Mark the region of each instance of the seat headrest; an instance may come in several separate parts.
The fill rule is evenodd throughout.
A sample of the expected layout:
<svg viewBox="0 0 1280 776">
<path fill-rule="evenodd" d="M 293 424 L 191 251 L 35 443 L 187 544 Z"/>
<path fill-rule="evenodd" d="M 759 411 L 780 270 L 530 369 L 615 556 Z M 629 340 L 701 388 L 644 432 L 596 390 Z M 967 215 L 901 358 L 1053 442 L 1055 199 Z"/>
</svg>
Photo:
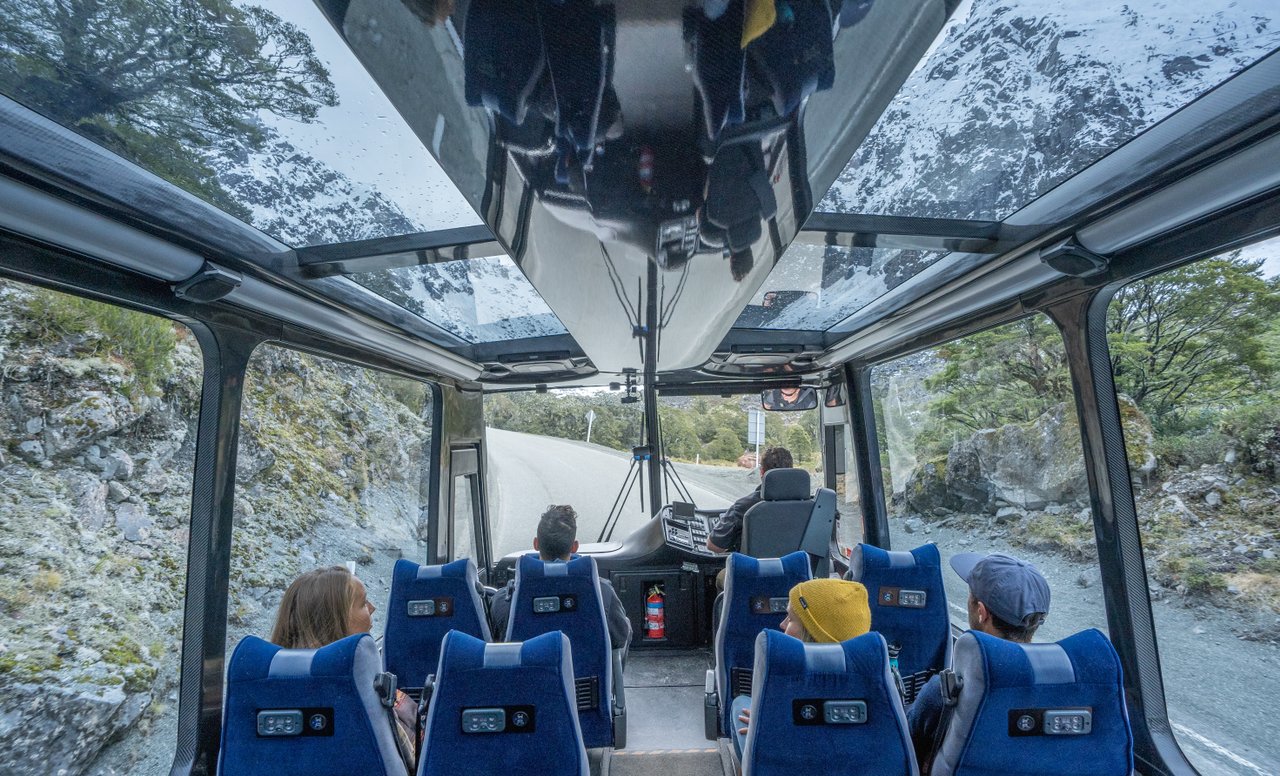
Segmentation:
<svg viewBox="0 0 1280 776">
<path fill-rule="evenodd" d="M 382 665 L 373 636 L 366 633 L 354 635 L 317 649 L 286 649 L 255 636 L 246 636 L 234 651 L 228 673 L 228 681 L 248 681 L 271 678 L 338 677 L 351 675 L 358 664 Z"/>
<path fill-rule="evenodd" d="M 394 574 L 398 578 L 403 574 L 414 580 L 453 578 L 469 580 L 476 578 L 476 568 L 473 560 L 469 558 L 464 558 L 442 565 L 419 565 L 407 559 L 398 559 L 394 568 Z"/>
<path fill-rule="evenodd" d="M 765 473 L 761 493 L 764 500 L 773 501 L 809 500 L 811 496 L 810 480 L 809 473 L 802 469 L 790 468 L 772 470 Z"/>
<path fill-rule="evenodd" d="M 547 667 L 559 667 L 570 649 L 567 637 L 561 631 L 554 631 L 530 638 L 522 642 L 504 643 L 490 643 L 458 631 L 450 631 L 445 637 L 442 647 L 441 667 L 447 662 L 462 670 L 510 668 L 540 666 Z"/>
<path fill-rule="evenodd" d="M 1121 670 L 1118 656 L 1107 637 L 1095 629 L 1087 629 L 1055 643 L 1039 643 L 1027 644 L 1011 642 L 979 632 L 969 631 L 958 639 L 955 646 L 955 664 L 957 669 L 982 667 L 985 685 L 991 689 L 1071 684 L 1118 685 Z"/>
<path fill-rule="evenodd" d="M 727 577 L 736 579 L 792 576 L 807 579 L 811 577 L 811 568 L 808 554 L 803 551 L 796 551 L 780 558 L 754 558 L 737 552 L 731 553 L 728 563 Z"/>
<path fill-rule="evenodd" d="M 909 551 L 889 551 L 868 544 L 858 543 L 852 550 L 849 562 L 849 579 L 860 582 L 865 572 L 892 569 L 919 568 L 940 568 L 941 564 L 940 554 L 936 544 L 928 543 Z"/>
<path fill-rule="evenodd" d="M 875 669 L 888 661 L 887 644 L 880 634 L 873 631 L 839 643 L 821 644 L 805 643 L 778 630 L 760 631 L 756 641 L 757 655 L 763 650 L 768 657 L 769 671 L 775 675 L 801 676 L 826 675 L 843 676 L 858 667 L 866 669 L 863 674 L 875 676 Z"/>
<path fill-rule="evenodd" d="M 561 577 L 567 576 L 578 577 L 588 577 L 597 575 L 595 559 L 589 556 L 579 556 L 571 558 L 568 562 L 556 561 L 543 562 L 537 554 L 527 554 L 520 556 L 517 568 L 517 575 L 530 578 Z"/>
</svg>

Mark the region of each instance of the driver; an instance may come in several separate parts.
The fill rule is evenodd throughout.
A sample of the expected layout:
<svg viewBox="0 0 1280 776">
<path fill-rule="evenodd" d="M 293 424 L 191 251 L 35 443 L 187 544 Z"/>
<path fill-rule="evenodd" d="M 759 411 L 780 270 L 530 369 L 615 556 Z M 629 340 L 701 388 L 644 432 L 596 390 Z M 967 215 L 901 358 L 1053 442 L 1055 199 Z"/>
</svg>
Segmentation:
<svg viewBox="0 0 1280 776">
<path fill-rule="evenodd" d="M 720 516 L 713 521 L 707 540 L 707 549 L 719 553 L 739 550 L 741 543 L 743 517 L 751 507 L 763 500 L 761 492 L 764 476 L 769 470 L 793 468 L 792 454 L 784 447 L 778 446 L 766 449 L 761 457 L 760 464 L 761 485 L 757 486 L 752 492 L 739 499 Z"/>
</svg>

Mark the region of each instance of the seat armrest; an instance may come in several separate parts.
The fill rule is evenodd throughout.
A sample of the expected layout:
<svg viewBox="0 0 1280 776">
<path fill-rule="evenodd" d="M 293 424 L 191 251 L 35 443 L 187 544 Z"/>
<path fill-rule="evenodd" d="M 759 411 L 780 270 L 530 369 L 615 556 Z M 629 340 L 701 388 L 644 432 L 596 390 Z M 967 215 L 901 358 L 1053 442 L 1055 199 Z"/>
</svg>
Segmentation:
<svg viewBox="0 0 1280 776">
<path fill-rule="evenodd" d="M 621 713 L 624 714 L 626 706 L 625 699 L 625 687 L 623 677 L 623 657 L 626 651 L 625 647 L 611 650 L 612 673 L 613 679 L 613 708 L 615 716 Z"/>
<path fill-rule="evenodd" d="M 611 649 L 611 655 L 614 699 L 612 708 L 613 720 L 614 749 L 625 749 L 627 738 L 627 715 L 625 699 L 625 685 L 623 677 L 623 658 L 627 650 L 623 648 Z"/>
<path fill-rule="evenodd" d="M 720 705 L 715 680 L 714 670 L 707 669 L 704 690 L 705 694 L 704 703 L 704 735 L 707 740 L 713 741 L 719 739 L 720 715 Z"/>
</svg>

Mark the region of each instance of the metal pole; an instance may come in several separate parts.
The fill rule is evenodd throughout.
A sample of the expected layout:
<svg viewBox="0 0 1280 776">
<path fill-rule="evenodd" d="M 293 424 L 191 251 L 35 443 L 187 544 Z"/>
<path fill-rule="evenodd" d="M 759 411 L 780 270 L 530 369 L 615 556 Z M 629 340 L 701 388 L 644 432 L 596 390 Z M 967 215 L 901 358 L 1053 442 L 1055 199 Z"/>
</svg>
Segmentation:
<svg viewBox="0 0 1280 776">
<path fill-rule="evenodd" d="M 655 389 L 658 355 L 659 323 L 658 286 L 658 264 L 651 259 L 648 263 L 648 275 L 644 339 L 644 404 L 646 435 L 646 444 L 650 450 L 648 469 L 651 514 L 656 512 L 663 506 L 661 461 L 662 455 L 659 427 L 657 393 Z"/>
</svg>

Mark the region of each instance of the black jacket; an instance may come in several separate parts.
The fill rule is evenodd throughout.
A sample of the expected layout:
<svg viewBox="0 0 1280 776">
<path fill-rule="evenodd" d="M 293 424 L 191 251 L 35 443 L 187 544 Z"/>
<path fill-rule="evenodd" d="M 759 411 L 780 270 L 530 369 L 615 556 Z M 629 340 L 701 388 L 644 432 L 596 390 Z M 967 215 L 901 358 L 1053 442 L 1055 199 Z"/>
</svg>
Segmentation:
<svg viewBox="0 0 1280 776">
<path fill-rule="evenodd" d="M 728 551 L 736 551 L 740 549 L 743 519 L 747 511 L 753 506 L 763 500 L 760 485 L 755 490 L 734 502 L 720 517 L 715 519 L 712 524 L 709 538 L 716 546 Z"/>
</svg>

